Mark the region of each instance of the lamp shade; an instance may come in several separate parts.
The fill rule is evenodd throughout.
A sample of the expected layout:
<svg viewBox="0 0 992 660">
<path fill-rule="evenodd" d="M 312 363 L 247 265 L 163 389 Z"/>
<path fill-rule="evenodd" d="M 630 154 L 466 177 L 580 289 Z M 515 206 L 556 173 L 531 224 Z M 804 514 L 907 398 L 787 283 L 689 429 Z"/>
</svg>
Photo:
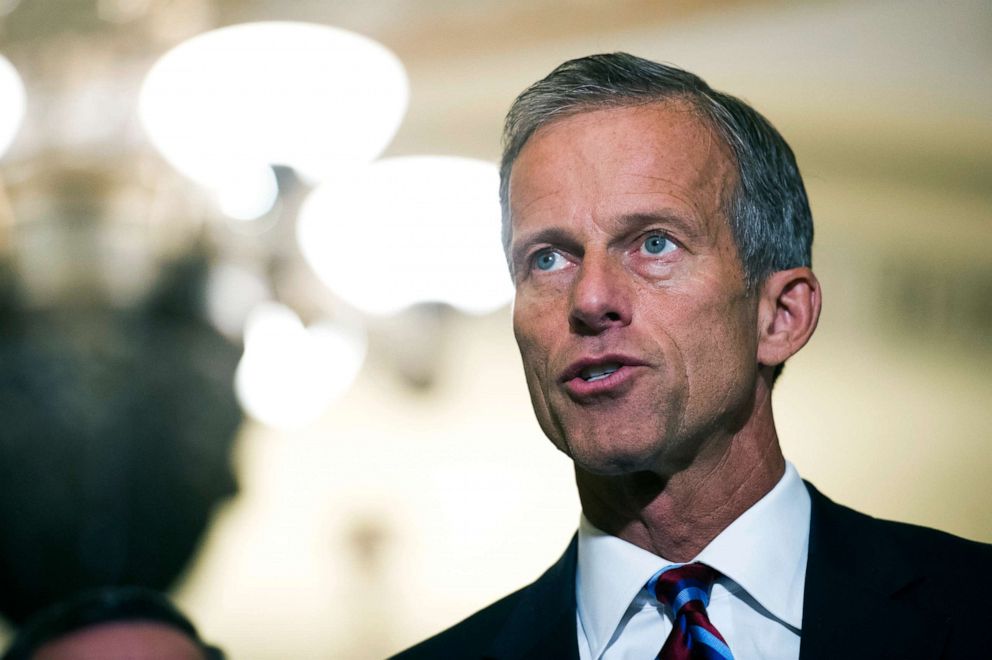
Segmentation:
<svg viewBox="0 0 992 660">
<path fill-rule="evenodd" d="M 307 181 L 317 182 L 332 172 L 374 159 L 389 144 L 405 113 L 409 88 L 403 65 L 393 53 L 369 38 L 339 28 L 299 22 L 258 22 L 231 26 L 204 33 L 181 43 L 156 61 L 144 80 L 139 101 L 139 116 L 151 142 L 177 170 L 217 192 L 222 207 L 233 217 L 250 217 L 275 199 L 270 164 L 290 166 Z"/>
</svg>

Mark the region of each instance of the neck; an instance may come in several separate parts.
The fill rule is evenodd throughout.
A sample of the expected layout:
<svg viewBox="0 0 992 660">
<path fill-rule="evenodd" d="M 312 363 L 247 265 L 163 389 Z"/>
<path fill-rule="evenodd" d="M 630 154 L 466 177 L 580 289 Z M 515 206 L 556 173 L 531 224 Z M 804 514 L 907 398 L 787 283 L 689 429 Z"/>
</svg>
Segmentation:
<svg viewBox="0 0 992 660">
<path fill-rule="evenodd" d="M 784 473 L 785 463 L 778 441 L 768 397 L 760 397 L 747 423 L 735 433 L 709 439 L 689 464 L 669 473 L 648 471 L 619 475 L 596 475 L 576 466 L 576 479 L 584 515 L 597 527 L 672 562 L 685 562 L 692 560 L 726 527 L 774 487 Z"/>
</svg>

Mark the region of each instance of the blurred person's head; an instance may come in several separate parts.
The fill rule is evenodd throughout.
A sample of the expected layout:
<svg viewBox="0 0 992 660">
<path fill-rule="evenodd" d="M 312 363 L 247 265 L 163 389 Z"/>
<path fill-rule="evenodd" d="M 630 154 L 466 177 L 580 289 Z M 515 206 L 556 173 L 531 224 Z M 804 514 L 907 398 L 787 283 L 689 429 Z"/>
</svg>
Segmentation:
<svg viewBox="0 0 992 660">
<path fill-rule="evenodd" d="M 26 623 L 3 656 L 3 660 L 222 660 L 224 656 L 218 648 L 206 644 L 200 637 L 195 627 L 165 596 L 153 590 L 139 587 L 107 587 L 80 593 L 41 612 Z"/>
</svg>

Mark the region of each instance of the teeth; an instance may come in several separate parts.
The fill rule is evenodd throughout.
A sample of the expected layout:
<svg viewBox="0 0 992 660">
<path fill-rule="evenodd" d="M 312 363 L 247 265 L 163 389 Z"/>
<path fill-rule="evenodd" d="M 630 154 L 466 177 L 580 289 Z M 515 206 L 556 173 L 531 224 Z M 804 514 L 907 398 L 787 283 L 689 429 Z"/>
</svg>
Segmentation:
<svg viewBox="0 0 992 660">
<path fill-rule="evenodd" d="M 587 367 L 581 371 L 580 375 L 585 381 L 590 382 L 596 381 L 605 378 L 619 369 L 621 365 L 616 363 L 608 363 L 600 365 Z"/>
</svg>

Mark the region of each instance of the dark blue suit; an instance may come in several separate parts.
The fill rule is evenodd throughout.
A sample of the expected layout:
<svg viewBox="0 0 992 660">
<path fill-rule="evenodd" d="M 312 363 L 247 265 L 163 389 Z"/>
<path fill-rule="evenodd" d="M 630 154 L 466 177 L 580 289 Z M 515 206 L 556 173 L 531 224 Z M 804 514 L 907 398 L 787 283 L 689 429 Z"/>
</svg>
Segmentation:
<svg viewBox="0 0 992 660">
<path fill-rule="evenodd" d="M 812 499 L 810 539 L 804 600 L 800 660 L 874 660 L 884 658 L 915 660 L 992 658 L 992 547 L 923 527 L 875 519 L 834 503 L 807 484 Z M 427 658 L 561 659 L 578 660 L 575 603 L 576 541 L 574 537 L 561 559 L 534 583 L 504 598 L 458 624 L 397 656 L 404 660 Z"/>
</svg>

